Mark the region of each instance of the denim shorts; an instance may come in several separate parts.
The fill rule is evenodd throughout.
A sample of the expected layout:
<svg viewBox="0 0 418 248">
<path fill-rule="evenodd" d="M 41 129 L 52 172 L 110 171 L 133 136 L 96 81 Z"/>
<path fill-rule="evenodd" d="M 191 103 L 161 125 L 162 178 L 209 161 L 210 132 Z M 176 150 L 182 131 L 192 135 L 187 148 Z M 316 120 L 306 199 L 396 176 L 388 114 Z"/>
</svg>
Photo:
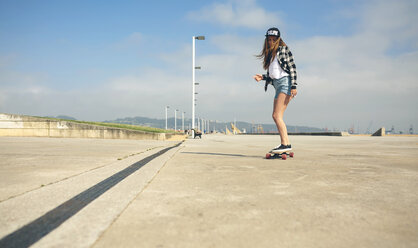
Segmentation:
<svg viewBox="0 0 418 248">
<path fill-rule="evenodd" d="M 276 91 L 275 96 L 274 98 L 277 99 L 279 94 L 280 93 L 282 92 L 290 96 L 291 94 L 291 85 L 290 76 L 286 76 L 279 79 L 273 79 L 272 83 Z"/>
</svg>

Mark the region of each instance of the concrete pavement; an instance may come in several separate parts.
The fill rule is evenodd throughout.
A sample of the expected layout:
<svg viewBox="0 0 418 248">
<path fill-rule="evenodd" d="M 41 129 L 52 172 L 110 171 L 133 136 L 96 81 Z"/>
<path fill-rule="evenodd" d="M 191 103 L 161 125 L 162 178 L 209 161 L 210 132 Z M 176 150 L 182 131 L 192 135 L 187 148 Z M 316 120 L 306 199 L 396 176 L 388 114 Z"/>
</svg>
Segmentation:
<svg viewBox="0 0 418 248">
<path fill-rule="evenodd" d="M 70 176 L 62 178 L 60 173 L 56 176 L 49 177 L 50 183 L 44 186 L 24 192 L 0 202 L 0 236 L 4 238 L 0 242 L 0 247 L 27 247 L 23 245 L 13 245 L 13 241 L 31 240 L 39 233 L 45 230 L 39 229 L 28 235 L 18 236 L 10 242 L 4 236 L 19 230 L 26 225 L 33 222 L 46 223 L 46 227 L 54 225 L 54 220 L 42 218 L 58 206 L 91 188 L 101 184 L 105 179 L 109 178 L 140 160 L 174 144 L 173 142 L 151 141 L 104 140 L 52 139 L 16 138 L 15 142 L 25 144 L 25 151 L 32 155 L 35 159 L 30 165 L 35 168 L 41 163 L 34 163 L 39 158 L 34 154 L 52 155 L 57 151 L 53 144 L 57 142 L 62 142 L 66 145 L 64 150 L 70 152 L 65 156 L 56 156 L 54 162 L 45 164 L 40 169 L 47 170 L 60 172 L 64 168 L 69 171 Z M 153 160 L 145 166 L 109 190 L 62 224 L 34 245 L 40 247 L 87 247 L 94 242 L 97 238 L 123 210 L 133 198 L 137 196 L 173 154 L 167 153 Z M 9 176 L 4 179 L 14 183 L 15 187 L 20 188 L 20 184 L 16 182 L 15 178 L 22 179 L 21 170 L 14 173 L 8 168 L 7 172 Z M 14 151 L 21 151 L 18 145 L 14 149 L 9 147 L 7 154 L 14 154 L 12 160 L 18 160 L 26 154 L 17 155 Z M 37 170 L 33 170 L 33 179 L 25 177 L 26 173 L 22 173 L 25 179 L 19 181 L 34 181 L 28 185 L 38 184 Z M 91 163 L 95 159 L 103 157 L 98 166 L 92 168 Z M 78 159 L 68 163 L 61 163 L 76 155 L 79 155 Z M 81 205 L 88 197 L 76 199 Z M 5 139 L 1 138 L 0 142 L 10 143 L 10 138 Z M 51 143 L 50 146 L 46 145 L 39 147 L 39 142 Z M 66 207 L 70 212 L 74 206 Z M 26 183 L 20 183 L 24 184 L 23 190 L 27 188 Z"/>
<path fill-rule="evenodd" d="M 5 200 L 56 182 L 99 168 L 140 153 L 165 146 L 176 142 L 161 141 L 119 140 L 85 139 L 77 138 L 50 138 L 28 137 L 0 137 L 0 202 Z"/>
<path fill-rule="evenodd" d="M 189 140 L 152 161 L 108 191 L 34 245 L 40 247 L 72 246 L 77 247 L 244 247 L 418 247 L 418 213 L 416 209 L 418 202 L 418 137 L 325 137 L 291 136 L 296 158 L 285 160 L 265 160 L 264 156 L 267 150 L 277 144 L 279 136 L 241 136 L 207 135 L 201 140 Z M 28 161 L 43 160 L 36 154 L 55 154 L 54 145 L 47 145 L 43 153 L 28 143 L 37 144 L 38 140 L 0 138 L 0 146 L 6 147 L 5 142 L 17 142 L 16 149 L 24 145 L 27 156 L 12 149 L 5 153 L 0 148 L 0 159 L 8 161 L 0 163 L 3 185 L 10 189 L 2 192 L 0 206 L 0 237 L 4 236 L 47 212 L 61 203 L 133 163 L 174 143 L 143 144 L 138 150 L 138 141 L 120 141 L 120 151 L 113 153 L 102 147 L 103 153 L 99 151 L 104 142 L 111 142 L 116 140 L 97 140 L 97 154 L 90 157 L 79 157 L 79 165 L 71 169 L 70 162 L 66 166 L 70 173 L 62 175 L 62 168 L 56 167 L 59 177 L 54 174 L 55 167 L 49 167 L 49 183 L 37 188 L 39 177 L 23 180 L 6 180 L 20 177 L 22 170 L 29 175 L 37 173 L 24 166 L 23 157 Z M 66 154 L 54 158 L 55 165 L 67 160 Z M 15 192 L 10 188 L 22 186 L 22 190 Z M 83 153 L 82 149 L 74 154 L 74 158 Z M 120 160 L 116 158 L 137 153 Z M 97 159 L 97 164 L 91 167 L 91 162 Z M 55 140 L 46 138 L 45 144 Z M 14 171 L 13 164 L 21 165 Z"/>
</svg>

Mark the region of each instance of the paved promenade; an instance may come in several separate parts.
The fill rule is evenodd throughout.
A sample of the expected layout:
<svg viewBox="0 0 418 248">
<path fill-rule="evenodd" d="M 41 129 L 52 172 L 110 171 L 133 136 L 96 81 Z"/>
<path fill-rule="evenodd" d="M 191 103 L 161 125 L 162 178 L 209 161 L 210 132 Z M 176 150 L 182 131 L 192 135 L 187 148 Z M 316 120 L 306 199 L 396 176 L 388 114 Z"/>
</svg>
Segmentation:
<svg viewBox="0 0 418 248">
<path fill-rule="evenodd" d="M 267 150 L 278 143 L 279 136 L 241 136 L 207 135 L 201 140 L 187 140 L 178 146 L 176 142 L 158 141 L 28 138 L 0 137 L 0 245 L 22 239 L 36 247 L 303 247 L 418 247 L 418 242 L 418 137 L 330 137 L 290 136 L 296 157 L 285 160 L 265 160 L 264 156 Z"/>
</svg>

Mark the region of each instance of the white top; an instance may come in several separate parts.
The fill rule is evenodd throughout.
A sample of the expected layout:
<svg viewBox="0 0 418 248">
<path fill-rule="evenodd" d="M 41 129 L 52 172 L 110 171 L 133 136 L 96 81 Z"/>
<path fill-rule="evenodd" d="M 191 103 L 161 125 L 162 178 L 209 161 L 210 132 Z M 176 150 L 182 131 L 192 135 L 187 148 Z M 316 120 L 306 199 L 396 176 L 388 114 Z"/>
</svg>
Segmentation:
<svg viewBox="0 0 418 248">
<path fill-rule="evenodd" d="M 269 77 L 273 79 L 279 79 L 286 76 L 289 76 L 289 74 L 284 71 L 280 66 L 278 62 L 277 57 L 274 57 L 273 61 L 270 64 L 268 71 L 269 71 Z"/>
</svg>

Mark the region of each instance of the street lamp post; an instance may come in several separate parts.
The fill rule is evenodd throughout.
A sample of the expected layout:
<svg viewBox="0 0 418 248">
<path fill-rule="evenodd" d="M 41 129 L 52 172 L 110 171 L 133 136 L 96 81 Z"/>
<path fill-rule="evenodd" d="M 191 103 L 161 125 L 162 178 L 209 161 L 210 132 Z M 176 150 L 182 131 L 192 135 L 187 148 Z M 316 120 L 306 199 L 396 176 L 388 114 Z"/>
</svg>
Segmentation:
<svg viewBox="0 0 418 248">
<path fill-rule="evenodd" d="M 166 106 L 165 111 L 166 122 L 165 123 L 165 129 L 167 130 L 168 129 L 167 124 L 167 113 L 169 106 Z"/>
<path fill-rule="evenodd" d="M 195 65 L 195 40 L 205 40 L 205 36 L 193 36 L 192 39 L 192 138 L 196 137 L 195 136 L 195 93 L 195 70 L 197 69 Z"/>
<path fill-rule="evenodd" d="M 177 124 L 176 126 L 177 122 L 177 115 L 178 109 L 176 109 L 175 112 L 175 126 L 174 130 L 177 131 Z"/>
</svg>

